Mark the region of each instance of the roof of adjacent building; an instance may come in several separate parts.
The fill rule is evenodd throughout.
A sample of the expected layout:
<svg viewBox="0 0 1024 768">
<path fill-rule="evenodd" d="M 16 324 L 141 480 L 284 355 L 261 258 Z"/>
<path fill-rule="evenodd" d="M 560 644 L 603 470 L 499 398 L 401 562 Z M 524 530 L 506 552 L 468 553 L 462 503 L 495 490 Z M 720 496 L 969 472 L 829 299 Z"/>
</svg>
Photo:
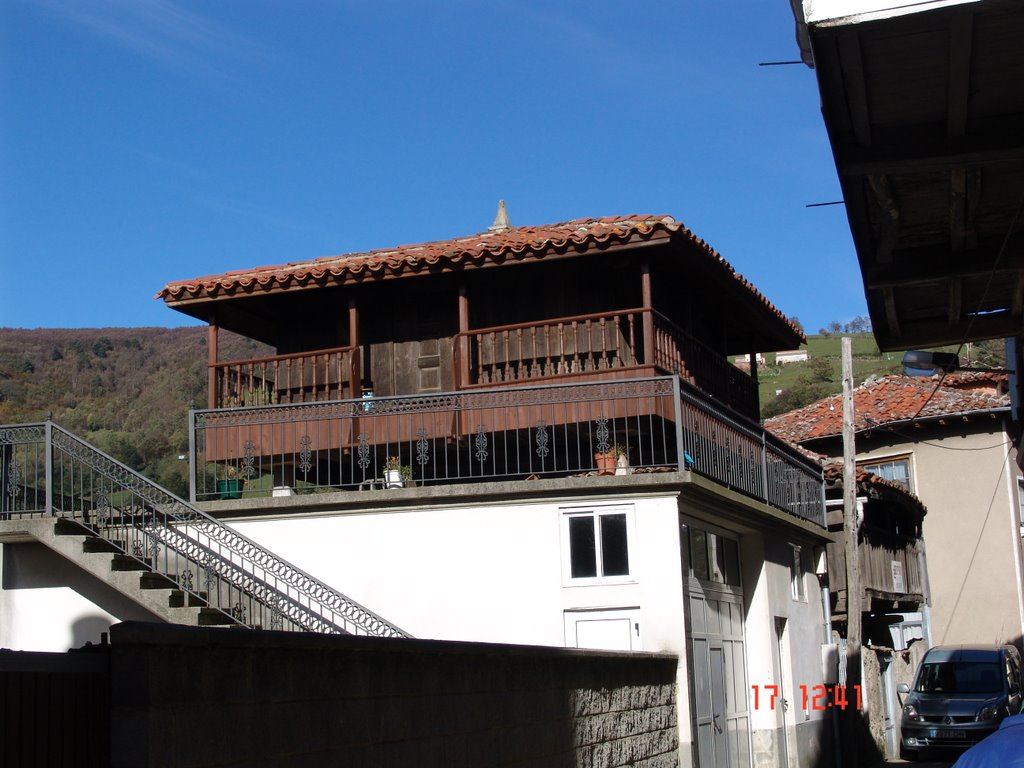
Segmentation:
<svg viewBox="0 0 1024 768">
<path fill-rule="evenodd" d="M 466 265 L 540 259 L 550 255 L 594 248 L 602 249 L 647 240 L 683 239 L 694 245 L 696 250 L 759 300 L 765 307 L 792 326 L 788 319 L 712 248 L 671 216 L 627 215 L 596 218 L 584 218 L 548 225 L 493 228 L 489 231 L 445 240 L 324 257 L 278 265 L 258 267 L 168 283 L 156 296 L 171 305 L 198 299 L 213 299 L 322 284 L 327 285 L 383 276 L 399 276 L 440 269 L 457 269 Z"/>
<path fill-rule="evenodd" d="M 857 467 L 855 471 L 855 480 L 857 487 L 857 493 L 864 496 L 895 500 L 918 513 L 922 517 L 927 514 L 927 509 L 917 496 L 907 490 L 904 486 L 899 483 L 882 477 L 861 467 Z M 828 461 L 823 468 L 823 476 L 827 486 L 841 487 L 844 479 L 844 469 L 841 461 Z"/>
<path fill-rule="evenodd" d="M 985 412 L 1009 408 L 1010 402 L 1006 389 L 1006 375 L 976 372 L 923 378 L 895 375 L 867 382 L 854 390 L 854 421 L 856 431 L 860 432 L 895 423 Z M 765 427 L 784 440 L 795 443 L 836 436 L 842 433 L 842 395 L 834 395 L 793 411 L 765 420 Z"/>
</svg>

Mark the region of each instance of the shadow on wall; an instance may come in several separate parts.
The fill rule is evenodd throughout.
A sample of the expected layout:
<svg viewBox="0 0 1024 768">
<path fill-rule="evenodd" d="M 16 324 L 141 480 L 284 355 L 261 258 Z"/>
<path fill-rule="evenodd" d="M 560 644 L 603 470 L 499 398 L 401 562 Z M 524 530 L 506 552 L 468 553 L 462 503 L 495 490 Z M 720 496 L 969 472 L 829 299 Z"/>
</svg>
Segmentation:
<svg viewBox="0 0 1024 768">
<path fill-rule="evenodd" d="M 112 622 L 105 616 L 96 614 L 81 617 L 74 621 L 71 626 L 72 639 L 71 644 L 72 650 L 88 645 L 97 645 L 102 643 L 102 635 L 108 633 Z"/>
<path fill-rule="evenodd" d="M 68 588 L 119 620 L 153 621 L 158 618 L 115 589 L 42 544 L 36 543 L 3 544 L 3 561 L 2 588 L 6 590 Z"/>
</svg>

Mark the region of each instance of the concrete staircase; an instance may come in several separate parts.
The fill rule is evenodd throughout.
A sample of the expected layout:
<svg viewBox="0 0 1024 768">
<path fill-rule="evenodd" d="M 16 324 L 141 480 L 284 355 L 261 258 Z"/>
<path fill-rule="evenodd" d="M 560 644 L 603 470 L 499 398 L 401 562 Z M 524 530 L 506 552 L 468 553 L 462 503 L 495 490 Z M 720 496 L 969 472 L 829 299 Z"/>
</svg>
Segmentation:
<svg viewBox="0 0 1024 768">
<path fill-rule="evenodd" d="M 48 518 L 25 518 L 0 521 L 0 542 L 12 543 L 30 541 L 41 543 L 153 614 L 155 618 L 171 623 L 197 626 L 242 626 L 242 622 L 229 613 L 210 606 L 205 592 L 188 592 L 182 589 L 176 577 L 154 570 L 151 560 L 124 555 L 124 543 L 105 539 L 73 519 L 52 517 Z"/>
<path fill-rule="evenodd" d="M 53 423 L 0 426 L 0 541 L 38 541 L 164 621 L 182 624 L 262 627 L 276 630 L 407 638 L 405 632 L 328 585 Z"/>
</svg>

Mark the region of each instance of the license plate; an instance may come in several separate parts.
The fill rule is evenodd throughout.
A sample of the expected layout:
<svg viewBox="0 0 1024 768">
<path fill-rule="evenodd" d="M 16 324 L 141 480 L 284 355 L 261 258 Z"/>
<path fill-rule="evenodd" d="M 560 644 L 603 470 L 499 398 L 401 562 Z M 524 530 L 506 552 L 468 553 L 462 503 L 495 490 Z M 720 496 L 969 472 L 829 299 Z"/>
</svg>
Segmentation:
<svg viewBox="0 0 1024 768">
<path fill-rule="evenodd" d="M 929 738 L 960 739 L 966 739 L 966 731 L 961 729 L 929 729 Z"/>
</svg>

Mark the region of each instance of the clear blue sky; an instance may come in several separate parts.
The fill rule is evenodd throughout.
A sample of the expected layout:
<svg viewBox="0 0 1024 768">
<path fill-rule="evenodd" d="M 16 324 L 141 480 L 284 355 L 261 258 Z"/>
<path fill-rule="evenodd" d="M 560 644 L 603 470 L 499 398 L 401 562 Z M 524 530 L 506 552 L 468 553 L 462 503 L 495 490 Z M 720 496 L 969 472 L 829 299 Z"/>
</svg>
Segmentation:
<svg viewBox="0 0 1024 768">
<path fill-rule="evenodd" d="M 550 223 L 578 217 L 636 213 L 673 215 L 706 240 L 786 314 L 799 316 L 808 331 L 867 312 L 843 207 L 805 208 L 841 196 L 819 109 L 814 73 L 803 66 L 758 67 L 758 62 L 798 59 L 789 0 L 567 1 L 454 2 L 282 0 L 3 0 L 0 17 L 0 327 L 176 326 L 190 321 L 152 298 L 165 282 L 236 269 L 457 236 L 486 230 L 502 197 L 514 225 Z"/>
</svg>

